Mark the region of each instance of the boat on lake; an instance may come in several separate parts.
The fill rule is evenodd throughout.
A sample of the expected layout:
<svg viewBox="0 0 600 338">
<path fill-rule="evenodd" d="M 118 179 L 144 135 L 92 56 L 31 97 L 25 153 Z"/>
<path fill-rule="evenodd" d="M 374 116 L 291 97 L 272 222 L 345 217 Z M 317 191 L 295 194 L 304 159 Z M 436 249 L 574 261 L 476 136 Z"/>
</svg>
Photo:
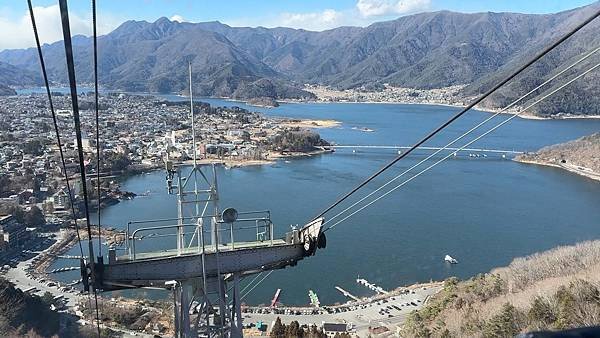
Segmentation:
<svg viewBox="0 0 600 338">
<path fill-rule="evenodd" d="M 452 264 L 457 264 L 458 262 L 457 260 L 449 255 L 445 255 L 444 260 L 446 262 Z"/>
</svg>

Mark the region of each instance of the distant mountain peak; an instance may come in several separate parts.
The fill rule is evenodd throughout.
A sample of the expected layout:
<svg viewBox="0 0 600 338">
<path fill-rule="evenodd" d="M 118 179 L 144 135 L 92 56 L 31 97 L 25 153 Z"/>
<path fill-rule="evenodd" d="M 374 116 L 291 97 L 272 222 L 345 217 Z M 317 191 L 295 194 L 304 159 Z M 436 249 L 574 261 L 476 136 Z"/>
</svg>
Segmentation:
<svg viewBox="0 0 600 338">
<path fill-rule="evenodd" d="M 100 80 L 105 87 L 134 91 L 178 92 L 186 88 L 187 62 L 193 59 L 195 91 L 202 95 L 249 97 L 267 96 L 279 98 L 302 97 L 306 95 L 298 85 L 303 83 L 322 84 L 341 89 L 362 87 L 379 88 L 384 82 L 392 86 L 424 89 L 439 88 L 456 85 L 470 85 L 465 90 L 465 96 L 472 96 L 487 88 L 505 74 L 587 17 L 600 6 L 599 2 L 586 7 L 549 15 L 502 13 L 463 13 L 444 11 L 414 14 L 364 27 L 341 27 L 319 32 L 288 28 L 234 27 L 215 21 L 196 23 L 178 22 L 162 17 L 153 22 L 129 20 L 125 22 L 112 32 L 102 37 L 99 44 Z M 555 69 L 576 57 L 591 46 L 600 44 L 600 35 L 596 34 L 600 25 L 599 20 L 566 41 L 558 56 L 554 54 L 538 63 L 522 81 L 517 81 L 489 100 L 496 106 L 511 98 L 533 81 L 543 79 Z M 39 63 L 35 49 L 22 50 L 7 50 L 0 52 L 0 60 L 39 75 Z M 64 49 L 61 42 L 44 46 L 47 67 L 53 80 L 65 82 Z M 76 61 L 81 60 L 78 66 L 78 80 L 93 81 L 89 39 L 74 37 L 82 42 L 76 46 Z M 588 74 L 589 80 L 572 86 L 584 86 L 577 92 L 589 94 L 587 100 L 598 100 L 600 108 L 599 82 L 595 74 Z M 577 94 L 564 100 L 575 103 Z M 4 79 L 18 83 L 11 74 Z M 584 106 L 569 108 L 585 111 Z"/>
<path fill-rule="evenodd" d="M 129 20 L 124 22 L 111 32 L 109 34 L 110 36 L 117 37 L 127 36 L 133 34 L 146 27 L 151 23 L 144 21 Z"/>
<path fill-rule="evenodd" d="M 171 24 L 176 23 L 176 21 L 172 21 L 168 19 L 169 18 L 163 16 L 163 17 L 158 18 L 154 23 L 156 25 L 167 25 Z"/>
</svg>

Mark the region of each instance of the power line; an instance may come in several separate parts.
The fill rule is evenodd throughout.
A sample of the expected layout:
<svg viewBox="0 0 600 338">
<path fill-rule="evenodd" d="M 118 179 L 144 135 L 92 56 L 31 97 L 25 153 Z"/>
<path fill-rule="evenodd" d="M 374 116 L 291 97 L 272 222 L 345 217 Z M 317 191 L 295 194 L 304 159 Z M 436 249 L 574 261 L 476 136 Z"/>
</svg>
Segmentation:
<svg viewBox="0 0 600 338">
<path fill-rule="evenodd" d="M 575 62 L 554 75 L 542 83 L 505 107 L 487 118 L 469 130 L 434 152 L 416 164 L 407 169 L 384 184 L 375 190 L 354 203 L 340 212 L 329 218 L 323 225 L 325 225 L 354 207 L 381 190 L 398 179 L 438 154 L 480 127 L 497 116 L 511 108 L 558 77 L 593 55 L 600 50 L 600 46 L 589 52 Z M 453 149 L 455 154 L 459 149 Z"/>
<path fill-rule="evenodd" d="M 435 129 L 400 155 L 373 174 L 350 191 L 341 197 L 315 217 L 313 219 L 319 218 L 337 206 L 367 184 L 396 163 L 411 153 L 421 145 L 430 139 L 482 101 L 533 64 L 558 46 L 578 31 L 584 27 L 600 15 L 600 10 L 578 25 L 551 45 L 545 48 L 544 50 L 503 80 L 498 83 L 485 93 Z"/>
<path fill-rule="evenodd" d="M 468 146 L 502 126 L 518 116 L 523 112 L 527 110 L 551 96 L 565 87 L 599 67 L 600 67 L 600 63 L 599 63 L 552 91 L 520 111 L 516 113 L 492 128 L 474 139 L 461 147 L 459 150 Z M 453 154 L 451 153 L 445 157 L 419 172 L 408 179 L 360 208 L 343 218 L 324 230 L 324 232 L 333 228 L 342 222 L 376 202 L 414 179 L 449 158 Z"/>
</svg>

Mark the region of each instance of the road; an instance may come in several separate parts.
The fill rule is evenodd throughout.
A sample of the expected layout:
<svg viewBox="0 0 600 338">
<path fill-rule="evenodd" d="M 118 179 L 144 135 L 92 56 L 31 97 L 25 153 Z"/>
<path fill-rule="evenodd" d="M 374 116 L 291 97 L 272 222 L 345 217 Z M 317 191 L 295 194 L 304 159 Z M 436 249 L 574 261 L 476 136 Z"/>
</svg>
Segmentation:
<svg viewBox="0 0 600 338">
<path fill-rule="evenodd" d="M 594 172 L 594 170 L 580 166 L 568 163 L 560 163 L 559 166 L 566 170 L 576 173 L 583 176 L 587 176 L 588 177 L 596 180 L 600 180 L 600 174 Z"/>
<path fill-rule="evenodd" d="M 35 294 L 42 296 L 45 292 L 50 292 L 54 297 L 63 296 L 66 302 L 65 305 L 70 308 L 72 308 L 78 304 L 78 300 L 82 296 L 74 292 L 66 292 L 60 291 L 58 287 L 56 286 L 51 287 L 46 285 L 47 281 L 51 281 L 48 277 L 44 283 L 27 276 L 26 271 L 27 267 L 33 262 L 34 257 L 19 263 L 16 268 L 11 269 L 5 273 L 5 277 L 14 284 L 18 289 L 25 290 L 34 287 L 38 290 Z M 57 234 L 57 244 L 61 241 L 64 234 L 62 231 Z M 48 247 L 42 252 L 47 252 L 51 250 L 52 247 Z"/>
</svg>

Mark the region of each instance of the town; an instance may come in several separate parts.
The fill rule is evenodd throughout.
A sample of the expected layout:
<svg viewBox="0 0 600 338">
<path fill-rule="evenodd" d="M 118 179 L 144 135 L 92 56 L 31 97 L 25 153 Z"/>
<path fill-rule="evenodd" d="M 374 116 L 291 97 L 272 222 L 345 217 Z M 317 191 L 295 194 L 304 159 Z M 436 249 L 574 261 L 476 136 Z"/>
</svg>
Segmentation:
<svg viewBox="0 0 600 338">
<path fill-rule="evenodd" d="M 78 219 L 83 216 L 83 203 L 79 179 L 79 170 L 69 96 L 57 92 L 52 94 L 66 163 L 65 168 L 71 183 L 71 192 L 66 186 L 52 119 L 45 94 L 20 95 L 0 98 L 0 262 L 2 267 L 27 248 L 30 239 L 35 238 L 36 227 L 43 231 L 72 226 L 72 211 Z M 152 96 L 110 93 L 101 96 L 99 104 L 100 171 L 97 167 L 93 96 L 81 93 L 79 100 L 83 130 L 82 141 L 85 157 L 85 167 L 92 187 L 90 208 L 104 207 L 136 196 L 132 193 L 119 190 L 118 176 L 162 168 L 166 159 L 191 164 L 194 148 L 191 136 L 189 102 L 172 102 Z M 269 163 L 277 158 L 328 152 L 328 143 L 306 127 L 318 127 L 320 123 L 269 117 L 240 108 L 212 107 L 205 103 L 195 102 L 196 151 L 200 164 L 217 163 L 232 166 Z M 101 177 L 101 200 L 94 199 L 96 175 Z M 73 198 L 73 206 L 70 205 L 69 192 Z"/>
<path fill-rule="evenodd" d="M 464 106 L 468 104 L 473 97 L 467 97 L 461 92 L 466 86 L 460 85 L 431 89 L 423 89 L 396 87 L 388 84 L 384 84 L 376 87 L 359 87 L 351 89 L 339 90 L 327 86 L 306 84 L 304 88 L 307 91 L 315 94 L 320 102 L 344 102 L 383 103 L 425 104 L 432 104 L 458 106 Z"/>
<path fill-rule="evenodd" d="M 58 124 L 71 190 L 67 188 L 52 119 L 45 96 L 41 94 L 20 95 L 0 98 L 1 115 L 0 190 L 0 272 L 12 280 L 18 288 L 29 294 L 37 294 L 54 309 L 79 319 L 82 324 L 94 321 L 93 313 L 78 287 L 81 281 L 61 282 L 52 278 L 52 274 L 77 268 L 48 269 L 57 258 L 76 259 L 80 257 L 65 255 L 66 251 L 78 242 L 75 227 L 83 227 L 84 210 L 74 132 L 71 124 L 73 118 L 68 96 L 53 92 Z M 189 103 L 185 101 L 174 102 L 147 95 L 113 93 L 101 96 L 99 118 L 101 165 L 97 168 L 94 112 L 91 95 L 83 94 L 79 96 L 83 130 L 82 144 L 84 149 L 86 173 L 92 186 L 90 208 L 105 207 L 125 199 L 135 198 L 135 194 L 120 190 L 118 177 L 161 168 L 166 158 L 184 164 L 191 164 L 194 150 L 191 132 Z M 329 143 L 311 128 L 338 126 L 337 121 L 301 120 L 269 117 L 237 107 L 212 107 L 205 103 L 194 103 L 197 157 L 201 164 L 218 163 L 228 166 L 238 166 L 269 163 L 281 157 L 300 156 L 330 152 Z M 439 285 L 430 289 L 417 287 L 413 292 L 397 291 L 371 299 L 352 298 L 357 302 L 331 307 L 305 307 L 243 307 L 248 323 L 244 332 L 260 335 L 266 331 L 284 330 L 287 323 L 320 336 L 382 330 L 388 328 L 370 325 L 368 318 L 385 317 L 391 327 L 404 318 L 413 305 L 416 309 Z M 112 329 L 151 334 L 172 334 L 173 328 L 168 321 L 168 308 L 162 302 L 133 300 L 120 297 L 99 301 L 116 304 L 103 309 L 102 322 Z M 102 236 L 107 243 L 123 241 L 123 234 L 111 227 L 103 227 Z M 96 174 L 101 178 L 100 201 L 96 197 Z M 135 313 L 145 320 L 126 321 Z M 359 326 L 338 323 L 355 322 Z M 281 315 L 285 323 L 275 320 Z"/>
</svg>

